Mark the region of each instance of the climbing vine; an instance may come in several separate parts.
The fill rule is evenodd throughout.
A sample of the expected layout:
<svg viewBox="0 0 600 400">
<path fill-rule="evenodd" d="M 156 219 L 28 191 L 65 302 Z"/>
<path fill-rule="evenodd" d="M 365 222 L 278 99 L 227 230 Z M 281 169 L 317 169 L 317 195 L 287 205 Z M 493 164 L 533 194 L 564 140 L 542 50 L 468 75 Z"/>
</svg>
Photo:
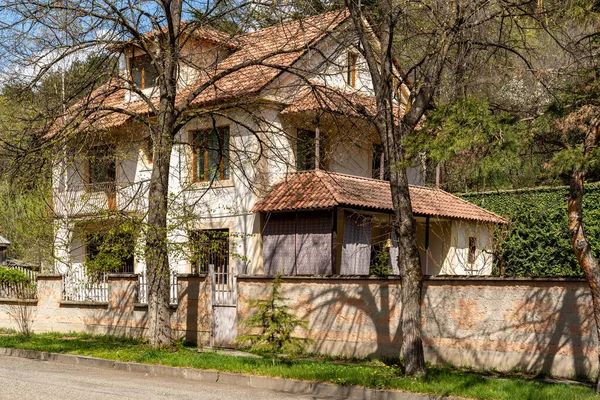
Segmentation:
<svg viewBox="0 0 600 400">
<path fill-rule="evenodd" d="M 494 273 L 500 275 L 527 277 L 546 276 L 584 276 L 574 256 L 568 234 L 567 208 L 568 188 L 562 187 L 511 191 L 490 192 L 479 194 L 462 194 L 465 199 L 510 219 L 510 224 L 497 230 L 496 239 L 496 249 L 497 259 L 495 263 Z M 600 257 L 600 185 L 595 184 L 587 186 L 584 198 L 584 223 L 595 255 Z"/>
</svg>

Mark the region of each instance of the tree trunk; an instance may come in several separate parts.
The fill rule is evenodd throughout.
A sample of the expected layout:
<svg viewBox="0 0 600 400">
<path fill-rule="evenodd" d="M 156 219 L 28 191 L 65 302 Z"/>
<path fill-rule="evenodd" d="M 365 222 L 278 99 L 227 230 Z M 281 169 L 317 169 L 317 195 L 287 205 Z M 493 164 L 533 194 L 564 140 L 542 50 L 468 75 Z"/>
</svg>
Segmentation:
<svg viewBox="0 0 600 400">
<path fill-rule="evenodd" d="M 391 143 L 387 152 L 390 156 L 390 181 L 392 198 L 395 214 L 394 226 L 398 239 L 398 263 L 401 280 L 401 300 L 402 346 L 401 353 L 404 360 L 405 374 L 410 376 L 417 375 L 421 376 L 426 374 L 426 368 L 423 349 L 421 326 L 421 305 L 423 277 L 416 239 L 416 223 L 414 218 L 410 199 L 408 178 L 405 167 L 395 167 L 404 162 L 404 155 L 401 147 L 397 144 L 401 135 L 396 135 L 396 138 L 389 138 L 387 143 Z M 389 131 L 394 132 L 395 128 Z"/>
<path fill-rule="evenodd" d="M 416 239 L 416 224 L 412 211 L 402 142 L 417 124 L 427 104 L 424 100 L 431 101 L 430 91 L 423 91 L 411 108 L 408 124 L 404 115 L 395 116 L 395 100 L 399 100 L 401 96 L 394 96 L 397 80 L 393 65 L 392 45 L 397 18 L 400 14 L 394 11 L 392 0 L 383 0 L 377 3 L 380 21 L 377 27 L 379 40 L 379 44 L 372 47 L 371 30 L 364 27 L 361 1 L 346 0 L 363 52 L 372 79 L 377 108 L 373 121 L 377 129 L 386 156 L 389 161 L 387 167 L 390 174 L 390 184 L 395 216 L 393 226 L 398 238 L 399 254 L 398 265 L 402 281 L 401 294 L 402 307 L 401 311 L 402 347 L 401 355 L 404 359 L 406 375 L 426 375 L 421 332 L 421 307 L 422 275 Z"/>
<path fill-rule="evenodd" d="M 167 208 L 169 172 L 172 143 L 170 135 L 161 135 L 159 131 L 153 138 L 154 144 L 153 167 L 150 184 L 148 207 L 148 227 L 146 235 L 146 264 L 147 268 L 149 340 L 151 347 L 162 347 L 170 345 L 172 341 L 169 304 L 170 296 L 170 270 L 168 258 L 167 235 Z"/>
<path fill-rule="evenodd" d="M 598 371 L 600 372 L 600 273 L 597 261 L 593 254 L 584 230 L 582 201 L 584 192 L 584 181 L 585 177 L 583 173 L 579 171 L 574 171 L 571 179 L 570 188 L 570 197 L 568 201 L 569 231 L 576 258 L 582 269 L 591 291 L 594 317 L 596 325 L 596 330 L 598 342 L 597 354 L 598 356 Z M 596 384 L 596 393 L 600 395 L 600 375 L 599 373 Z"/>
<path fill-rule="evenodd" d="M 147 266 L 149 339 L 151 347 L 165 347 L 172 343 L 172 337 L 169 304 L 170 298 L 170 269 L 168 253 L 168 226 L 167 221 L 168 211 L 170 162 L 177 119 L 175 105 L 177 90 L 179 55 L 179 40 L 182 6 L 182 0 L 174 0 L 164 4 L 169 23 L 165 36 L 159 36 L 160 48 L 160 60 L 156 65 L 157 72 L 161 72 L 158 78 L 160 100 L 156 128 L 152 129 L 153 149 L 153 167 L 150 184 L 148 207 L 148 226 L 146 240 L 146 262 Z"/>
</svg>

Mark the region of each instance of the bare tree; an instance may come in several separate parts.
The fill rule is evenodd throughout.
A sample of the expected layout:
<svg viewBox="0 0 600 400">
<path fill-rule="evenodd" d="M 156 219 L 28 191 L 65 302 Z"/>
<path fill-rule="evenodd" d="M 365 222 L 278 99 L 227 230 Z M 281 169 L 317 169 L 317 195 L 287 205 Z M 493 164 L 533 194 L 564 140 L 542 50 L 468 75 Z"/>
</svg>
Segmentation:
<svg viewBox="0 0 600 400">
<path fill-rule="evenodd" d="M 247 93 L 240 93 L 226 79 L 244 69 L 260 66 L 249 80 L 273 76 L 288 68 L 282 67 L 280 60 L 301 55 L 307 46 L 291 37 L 281 45 L 255 56 L 244 51 L 224 64 L 218 61 L 236 49 L 237 33 L 244 31 L 245 15 L 252 15 L 252 2 L 234 2 L 222 0 L 199 2 L 182 0 L 137 2 L 114 0 L 94 0 L 73 2 L 68 0 L 42 1 L 6 0 L 0 5 L 1 25 L 0 34 L 4 40 L 4 50 L 9 66 L 21 65 L 29 76 L 26 84 L 32 88 L 47 74 L 56 70 L 61 64 L 94 52 L 108 64 L 115 65 L 117 58 L 122 67 L 120 73 L 114 69 L 105 73 L 86 75 L 73 88 L 66 85 L 62 102 L 44 129 L 49 133 L 44 144 L 63 154 L 68 149 L 84 148 L 75 140 L 85 135 L 89 141 L 99 143 L 110 134 L 110 130 L 125 122 L 149 132 L 151 147 L 152 169 L 149 181 L 144 234 L 145 244 L 144 249 L 148 287 L 149 335 L 151 346 L 167 346 L 172 342 L 169 305 L 169 189 L 172 152 L 178 135 L 191 120 L 202 118 L 227 118 L 222 107 L 214 106 L 214 98 L 227 102 L 227 107 L 245 107 L 248 102 Z M 155 75 L 156 84 L 151 90 L 144 88 L 144 75 L 136 77 L 123 71 L 127 58 L 118 54 L 128 52 L 145 57 L 147 79 Z M 199 38 L 215 44 L 210 51 L 202 54 L 190 54 L 185 45 Z M 210 29 L 211 24 L 231 17 L 238 30 L 227 34 Z M 256 134 L 261 146 L 269 146 L 260 137 Z M 182 73 L 184 67 L 193 72 L 186 75 Z M 118 98 L 129 98 L 126 102 L 114 101 Z M 340 21 L 335 18 L 329 23 L 334 25 Z"/>
</svg>

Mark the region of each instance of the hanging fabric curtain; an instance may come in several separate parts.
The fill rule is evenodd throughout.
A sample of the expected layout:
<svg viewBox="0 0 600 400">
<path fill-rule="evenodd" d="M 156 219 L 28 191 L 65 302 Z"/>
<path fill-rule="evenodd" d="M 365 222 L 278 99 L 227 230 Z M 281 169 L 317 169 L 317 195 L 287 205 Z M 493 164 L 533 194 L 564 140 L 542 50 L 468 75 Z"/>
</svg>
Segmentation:
<svg viewBox="0 0 600 400">
<path fill-rule="evenodd" d="M 392 274 L 395 275 L 399 275 L 398 258 L 399 252 L 398 243 L 398 239 L 396 234 L 394 230 L 392 230 L 391 235 L 391 246 L 389 250 L 390 252 L 390 266 L 392 270 Z"/>
<path fill-rule="evenodd" d="M 315 212 L 304 212 L 298 213 L 296 232 L 296 275 L 328 275 L 332 274 L 332 238 L 331 234 L 332 216 L 331 211 Z"/>
<path fill-rule="evenodd" d="M 340 275 L 369 275 L 371 251 L 372 223 L 372 217 L 359 214 L 352 212 L 344 212 L 344 219 L 343 242 Z"/>
<path fill-rule="evenodd" d="M 268 276 L 275 276 L 279 270 L 283 269 L 285 275 L 292 275 L 294 270 L 295 260 L 295 214 L 272 214 L 266 223 L 263 233 L 264 274 Z"/>
</svg>

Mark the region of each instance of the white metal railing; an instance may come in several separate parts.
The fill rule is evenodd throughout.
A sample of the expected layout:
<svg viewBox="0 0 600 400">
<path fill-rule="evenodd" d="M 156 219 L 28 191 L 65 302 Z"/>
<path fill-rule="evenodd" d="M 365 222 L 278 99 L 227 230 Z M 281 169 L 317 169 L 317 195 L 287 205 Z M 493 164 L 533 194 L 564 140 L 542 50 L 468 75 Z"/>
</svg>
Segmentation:
<svg viewBox="0 0 600 400">
<path fill-rule="evenodd" d="M 53 212 L 57 215 L 63 216 L 68 215 L 83 215 L 92 214 L 106 210 L 115 210 L 131 212 L 142 210 L 146 208 L 148 185 L 144 182 L 127 183 L 113 182 L 108 183 L 88 184 L 70 184 L 67 189 L 59 189 L 55 188 L 53 191 Z"/>
<path fill-rule="evenodd" d="M 138 274 L 138 302 L 142 304 L 148 304 L 148 284 L 147 279 L 146 272 L 145 270 Z M 170 277 L 169 302 L 171 304 L 178 304 L 178 292 L 177 273 L 172 271 L 171 270 Z"/>
<path fill-rule="evenodd" d="M 103 273 L 99 273 L 93 276 L 88 275 L 83 269 L 74 269 L 63 275 L 63 282 L 62 286 L 63 300 L 90 302 L 108 302 L 109 292 L 107 274 Z"/>
</svg>

